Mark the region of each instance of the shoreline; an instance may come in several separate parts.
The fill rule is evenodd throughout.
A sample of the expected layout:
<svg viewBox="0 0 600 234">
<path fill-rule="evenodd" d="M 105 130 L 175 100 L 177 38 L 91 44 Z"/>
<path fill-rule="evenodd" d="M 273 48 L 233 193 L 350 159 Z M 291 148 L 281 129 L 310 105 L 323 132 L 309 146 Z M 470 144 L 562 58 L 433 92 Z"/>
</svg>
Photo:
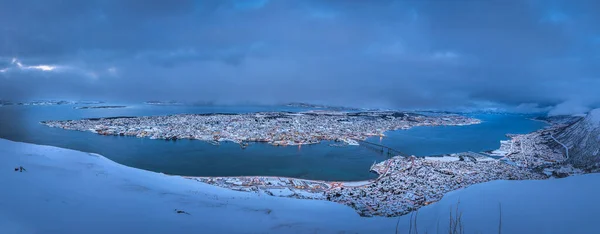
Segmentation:
<svg viewBox="0 0 600 234">
<path fill-rule="evenodd" d="M 130 136 L 171 141 L 187 139 L 214 142 L 230 141 L 239 144 L 244 144 L 248 142 L 265 142 L 275 146 L 314 144 L 324 141 L 342 141 L 349 145 L 357 145 L 357 141 L 365 140 L 371 137 L 384 136 L 387 131 L 404 130 L 419 126 L 462 126 L 480 124 L 481 120 L 461 115 L 425 116 L 407 112 L 364 112 L 352 113 L 338 112 L 334 114 L 328 113 L 298 112 L 257 112 L 241 114 L 184 114 L 161 116 L 118 117 L 91 118 L 77 120 L 41 121 L 40 123 L 49 127 L 96 133 L 100 135 Z"/>
<path fill-rule="evenodd" d="M 314 233 L 392 233 L 396 230 L 408 230 L 415 221 L 408 215 L 391 218 L 382 217 L 372 218 L 361 217 L 350 207 L 330 202 L 315 200 L 279 198 L 260 194 L 234 191 L 197 182 L 176 176 L 170 176 L 120 164 L 102 156 L 58 147 L 32 144 L 0 139 L 1 148 L 6 157 L 0 158 L 5 166 L 24 166 L 29 172 L 13 172 L 11 168 L 0 171 L 13 192 L 2 193 L 2 200 L 9 201 L 0 213 L 7 225 L 0 225 L 0 232 L 12 233 L 21 230 L 39 233 L 55 232 L 66 233 L 192 233 L 202 230 L 211 233 Z M 447 193 L 442 200 L 418 210 L 418 226 L 431 230 L 438 225 L 444 233 L 448 224 L 448 209 L 454 210 L 458 202 L 469 230 L 490 233 L 497 232 L 498 203 L 502 203 L 502 231 L 510 233 L 536 233 L 540 227 L 548 223 L 563 223 L 557 233 L 572 233 L 574 229 L 585 233 L 595 229 L 594 217 L 598 214 L 598 206 L 588 202 L 598 196 L 600 190 L 587 188 L 600 180 L 600 174 L 590 174 L 555 180 L 533 181 L 492 181 Z M 584 209 L 565 223 L 562 210 L 574 206 Z M 133 217 L 140 222 L 132 222 L 123 229 L 122 222 Z M 73 220 L 75 225 L 62 222 L 62 220 Z M 229 222 L 238 225 L 222 225 Z M 572 201 L 556 203 L 557 200 Z"/>
<path fill-rule="evenodd" d="M 443 198 L 447 193 L 465 188 L 473 185 L 496 180 L 545 180 L 551 178 L 560 178 L 577 174 L 585 173 L 566 163 L 562 155 L 549 153 L 553 150 L 546 143 L 539 138 L 549 131 L 556 131 L 564 126 L 555 125 L 526 134 L 516 134 L 503 141 L 500 148 L 493 150 L 494 154 L 486 154 L 471 152 L 458 153 L 436 157 L 426 156 L 417 158 L 413 156 L 406 158 L 397 156 L 373 165 L 370 170 L 379 175 L 377 179 L 360 181 L 329 181 L 309 180 L 286 177 L 258 176 L 210 177 L 185 177 L 201 182 L 238 191 L 253 192 L 273 196 L 332 201 L 352 207 L 362 216 L 385 216 L 390 217 L 403 215 L 420 208 L 437 202 Z M 520 148 L 521 145 L 543 153 L 548 153 L 546 157 L 541 159 L 533 157 L 528 151 Z M 519 144 L 519 148 L 514 147 L 508 150 L 503 151 L 509 144 Z M 385 207 L 386 201 L 391 196 L 392 200 L 389 207 Z M 423 186 L 428 187 L 433 186 L 433 190 L 418 188 Z M 378 199 L 384 200 L 376 202 L 370 202 Z M 272 184 L 274 180 L 280 184 Z M 498 153 L 505 153 L 501 157 Z M 397 190 L 398 186 L 404 189 Z M 382 195 L 387 190 L 387 195 Z"/>
<path fill-rule="evenodd" d="M 531 156 L 512 147 L 508 150 L 503 149 L 507 145 L 502 143 L 500 148 L 491 152 L 505 152 L 501 159 L 478 160 L 476 156 L 460 153 L 449 157 L 435 158 L 426 157 L 418 158 L 413 157 L 407 158 L 395 157 L 376 164 L 370 168 L 379 175 L 376 180 L 356 181 L 324 181 L 272 176 L 195 177 L 181 176 L 181 177 L 229 189 L 273 196 L 332 201 L 352 207 L 362 216 L 399 216 L 436 202 L 449 192 L 492 180 L 536 180 L 550 178 L 555 173 L 551 171 L 535 171 L 528 165 L 541 166 L 534 160 L 529 161 Z M 512 145 L 529 145 L 544 144 L 536 141 L 540 132 L 549 129 L 543 129 L 528 134 L 510 135 L 507 141 Z M 410 126 L 432 126 L 436 123 L 425 122 L 414 124 Z M 554 160 L 551 166 L 560 166 L 561 161 Z M 220 138 L 219 141 L 235 141 L 228 138 Z M 139 119 L 145 117 L 135 117 L 130 119 Z M 573 170 L 569 170 L 574 173 L 580 173 Z M 181 117 L 180 114 L 172 117 Z"/>
<path fill-rule="evenodd" d="M 393 209 L 391 213 L 387 213 L 376 207 L 372 207 L 366 202 L 361 202 L 360 198 L 355 201 L 344 199 L 332 199 L 332 197 L 344 190 L 351 195 L 353 191 L 367 191 L 372 190 L 372 186 L 382 180 L 386 180 L 399 173 L 411 169 L 414 165 L 415 161 L 425 166 L 416 168 L 435 168 L 430 165 L 451 165 L 449 163 L 465 163 L 458 153 L 453 156 L 448 156 L 431 158 L 426 156 L 421 158 L 412 157 L 406 158 L 397 156 L 373 165 L 371 170 L 379 175 L 378 179 L 358 181 L 330 181 L 299 179 L 290 177 L 268 176 L 243 176 L 221 177 L 200 177 L 173 175 L 157 172 L 166 175 L 179 177 L 231 190 L 255 193 L 278 197 L 329 201 L 346 205 L 351 207 L 362 216 L 384 216 L 391 217 L 404 215 L 412 211 L 437 202 L 447 193 L 481 183 L 497 180 L 532 180 L 528 177 L 523 178 L 509 174 L 507 178 L 496 178 L 486 179 L 472 183 L 461 184 L 436 194 L 431 199 L 419 200 L 417 193 L 392 203 L 403 203 L 404 208 L 399 210 Z M 489 159 L 478 163 L 495 163 L 499 165 L 505 165 L 505 168 L 519 168 L 519 166 L 510 165 L 499 159 Z M 535 134 L 549 129 L 543 129 L 528 134 L 514 135 L 508 141 L 520 141 L 519 136 Z M 551 176 L 543 173 L 536 173 L 538 180 L 551 178 Z M 508 151 L 504 157 L 510 157 L 514 152 Z M 438 170 L 442 174 L 453 172 L 445 170 Z M 475 161 L 468 160 L 467 164 L 476 165 Z M 402 165 L 406 166 L 412 164 L 409 168 L 400 169 Z M 402 178 L 413 178 L 411 177 L 402 176 Z M 340 195 L 341 198 L 349 195 Z"/>
</svg>

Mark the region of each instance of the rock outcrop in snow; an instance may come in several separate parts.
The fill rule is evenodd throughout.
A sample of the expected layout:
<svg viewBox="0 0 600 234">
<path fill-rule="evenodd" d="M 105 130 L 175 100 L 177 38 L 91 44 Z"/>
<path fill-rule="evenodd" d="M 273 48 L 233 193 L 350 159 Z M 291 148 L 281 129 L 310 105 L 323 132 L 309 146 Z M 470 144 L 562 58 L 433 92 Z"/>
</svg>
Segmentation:
<svg viewBox="0 0 600 234">
<path fill-rule="evenodd" d="M 569 162 L 577 167 L 589 170 L 596 170 L 600 169 L 600 109 L 594 109 L 584 118 L 565 128 L 556 134 L 555 138 L 562 144 L 568 148 Z M 556 147 L 563 147 L 561 144 Z"/>
</svg>

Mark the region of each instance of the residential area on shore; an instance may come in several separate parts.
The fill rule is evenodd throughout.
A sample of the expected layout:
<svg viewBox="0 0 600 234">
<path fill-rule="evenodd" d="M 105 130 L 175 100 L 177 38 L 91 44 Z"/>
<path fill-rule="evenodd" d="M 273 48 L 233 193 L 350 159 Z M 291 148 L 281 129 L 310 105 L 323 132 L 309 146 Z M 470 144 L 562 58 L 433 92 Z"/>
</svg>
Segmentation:
<svg viewBox="0 0 600 234">
<path fill-rule="evenodd" d="M 350 206 L 363 216 L 397 216 L 409 213 L 423 206 L 439 201 L 446 193 L 475 184 L 495 180 L 538 180 L 553 177 L 563 177 L 584 172 L 564 163 L 567 158 L 555 145 L 552 135 L 565 125 L 557 124 L 528 134 L 508 135 L 510 140 L 502 141 L 499 149 L 486 153 L 467 152 L 436 157 L 421 157 L 399 155 L 373 165 L 370 170 L 380 175 L 376 180 L 351 182 L 306 180 L 293 178 L 260 176 L 220 177 L 185 177 L 194 180 L 231 189 L 273 196 L 332 201 Z M 46 125 L 70 130 L 89 131 L 99 134 L 144 137 L 169 140 L 195 139 L 217 143 L 221 141 L 230 141 L 242 144 L 249 141 L 264 142 L 274 145 L 296 145 L 317 143 L 323 140 L 343 141 L 347 144 L 360 144 L 356 141 L 373 136 L 383 136 L 385 131 L 410 128 L 418 126 L 478 124 L 480 120 L 458 115 L 448 114 L 437 116 L 431 116 L 400 112 L 363 112 L 351 113 L 330 111 L 296 112 L 266 112 L 246 114 L 190 114 L 144 117 L 121 117 L 41 122 Z"/>
<path fill-rule="evenodd" d="M 354 182 L 316 181 L 291 178 L 254 176 L 242 177 L 187 177 L 195 180 L 226 188 L 274 196 L 326 200 L 344 204 L 354 208 L 361 216 L 397 216 L 407 214 L 419 208 L 439 201 L 446 193 L 475 184 L 496 180 L 539 180 L 551 178 L 560 178 L 575 174 L 586 173 L 566 163 L 566 157 L 561 151 L 552 146 L 552 140 L 549 136 L 565 126 L 555 125 L 529 134 L 511 135 L 509 140 L 502 141 L 500 149 L 487 153 L 479 153 L 469 152 L 446 155 L 442 157 L 409 157 L 397 156 L 373 165 L 370 170 L 380 175 L 376 180 Z"/>
<path fill-rule="evenodd" d="M 243 114 L 185 114 L 162 116 L 136 117 L 119 117 L 58 121 L 45 121 L 41 123 L 48 126 L 71 130 L 88 131 L 103 135 L 112 135 L 146 137 L 153 139 L 178 140 L 183 139 L 193 139 L 211 142 L 217 144 L 221 141 L 230 141 L 244 145 L 244 142 L 265 142 L 276 146 L 283 145 L 294 145 L 318 143 L 323 140 L 343 141 L 349 144 L 356 144 L 355 140 L 362 140 L 374 136 L 383 136 L 386 131 L 401 129 L 406 129 L 417 126 L 460 125 L 479 124 L 480 120 L 458 115 L 429 116 L 402 112 L 360 112 L 354 113 L 328 111 L 324 112 L 302 112 L 298 113 L 284 112 L 266 112 Z"/>
</svg>

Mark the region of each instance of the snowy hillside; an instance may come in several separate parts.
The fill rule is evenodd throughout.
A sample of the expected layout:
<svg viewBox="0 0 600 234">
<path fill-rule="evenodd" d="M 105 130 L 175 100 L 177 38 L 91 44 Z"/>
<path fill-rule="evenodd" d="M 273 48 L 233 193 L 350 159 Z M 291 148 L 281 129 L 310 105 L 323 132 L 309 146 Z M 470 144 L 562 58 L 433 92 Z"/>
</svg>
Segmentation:
<svg viewBox="0 0 600 234">
<path fill-rule="evenodd" d="M 556 138 L 569 149 L 569 159 L 575 166 L 590 169 L 596 169 L 600 168 L 600 109 L 596 109 L 591 111 L 586 117 L 567 127 L 562 131 L 558 133 Z"/>
<path fill-rule="evenodd" d="M 352 208 L 332 202 L 283 198 L 227 190 L 180 177 L 160 174 L 122 166 L 98 155 L 53 147 L 14 142 L 0 139 L 0 234 L 128 233 L 174 233 L 178 234 L 193 233 L 395 233 L 397 218 L 361 218 Z M 466 233 L 498 233 L 498 204 L 502 204 L 502 233 L 593 233 L 599 229 L 597 221 L 600 217 L 600 203 L 594 202 L 600 195 L 600 189 L 597 185 L 600 181 L 600 174 L 590 174 L 557 180 L 531 181 L 497 181 L 476 185 L 447 194 L 440 202 L 419 209 L 418 223 L 420 233 L 435 233 L 439 221 L 440 233 L 446 233 L 449 209 L 460 199 Z M 408 233 L 410 216 L 402 216 L 399 221 L 399 233 Z M 21 165 L 26 171 L 15 171 Z"/>
</svg>

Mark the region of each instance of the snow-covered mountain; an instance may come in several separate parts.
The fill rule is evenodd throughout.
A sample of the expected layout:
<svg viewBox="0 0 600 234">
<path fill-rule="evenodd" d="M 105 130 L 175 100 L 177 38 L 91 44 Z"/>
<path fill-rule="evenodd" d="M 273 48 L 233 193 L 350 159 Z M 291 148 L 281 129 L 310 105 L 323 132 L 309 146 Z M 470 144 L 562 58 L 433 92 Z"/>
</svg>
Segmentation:
<svg viewBox="0 0 600 234">
<path fill-rule="evenodd" d="M 568 148 L 568 152 L 569 160 L 574 166 L 591 170 L 596 170 L 600 169 L 600 109 L 591 110 L 586 117 L 565 128 L 556 134 L 556 139 L 561 143 Z"/>
</svg>

